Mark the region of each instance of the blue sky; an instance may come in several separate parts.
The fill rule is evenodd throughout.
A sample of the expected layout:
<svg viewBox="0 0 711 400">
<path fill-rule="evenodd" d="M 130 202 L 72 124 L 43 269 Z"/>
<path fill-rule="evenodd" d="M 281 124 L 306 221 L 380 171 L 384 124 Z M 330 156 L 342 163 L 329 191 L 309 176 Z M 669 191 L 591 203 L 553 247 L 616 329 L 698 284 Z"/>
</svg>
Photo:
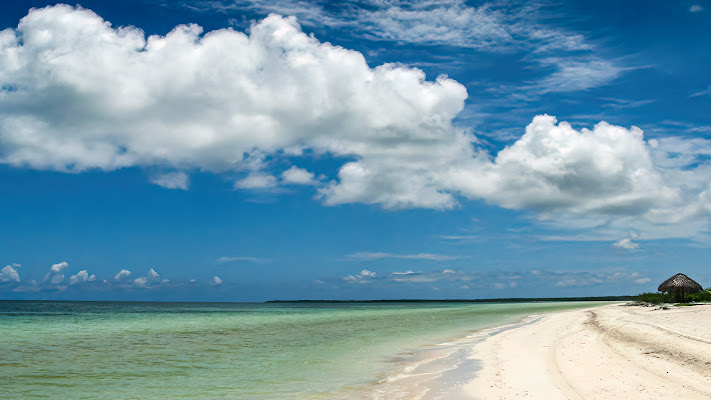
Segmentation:
<svg viewBox="0 0 711 400">
<path fill-rule="evenodd" d="M 711 254 L 711 140 L 710 17 L 711 6 L 703 2 L 496 2 L 371 0 L 334 3 L 313 1 L 83 1 L 80 6 L 22 0 L 3 5 L 0 15 L 0 250 L 0 299 L 251 301 L 283 299 L 475 298 L 629 294 L 655 290 L 659 282 L 680 271 L 711 287 L 706 261 Z"/>
</svg>

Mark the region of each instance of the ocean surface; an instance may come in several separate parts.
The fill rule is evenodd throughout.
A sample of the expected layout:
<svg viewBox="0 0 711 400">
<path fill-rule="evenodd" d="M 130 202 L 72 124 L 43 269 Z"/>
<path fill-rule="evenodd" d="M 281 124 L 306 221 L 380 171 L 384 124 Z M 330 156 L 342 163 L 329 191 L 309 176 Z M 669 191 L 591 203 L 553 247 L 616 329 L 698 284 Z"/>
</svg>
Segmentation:
<svg viewBox="0 0 711 400">
<path fill-rule="evenodd" d="M 530 321 L 541 313 L 597 305 L 589 302 L 490 303 L 379 302 L 375 303 L 128 303 L 106 302 L 26 302 L 0 301 L 0 399 L 306 399 L 457 399 L 457 388 L 472 378 L 479 362 L 469 357 L 472 343 L 489 334 L 496 334 L 494 327 Z"/>
</svg>

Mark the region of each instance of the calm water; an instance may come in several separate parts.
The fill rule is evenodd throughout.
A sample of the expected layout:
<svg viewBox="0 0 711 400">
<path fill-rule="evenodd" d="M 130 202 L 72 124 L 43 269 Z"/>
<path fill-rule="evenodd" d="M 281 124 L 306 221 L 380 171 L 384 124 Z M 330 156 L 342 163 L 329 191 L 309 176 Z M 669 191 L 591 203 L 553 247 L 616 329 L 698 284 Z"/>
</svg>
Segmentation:
<svg viewBox="0 0 711 400">
<path fill-rule="evenodd" d="M 533 303 L 499 304 L 443 303 L 279 303 L 263 304 L 213 303 L 0 302 L 0 399 L 48 398 L 53 399 L 165 399 L 193 398 L 200 399 L 248 399 L 397 398 L 388 390 L 400 390 L 392 383 L 427 357 L 438 360 L 431 365 L 457 364 L 468 371 L 476 367 L 463 363 L 465 350 L 448 348 L 446 344 L 470 336 L 483 329 L 517 321 L 531 314 L 595 305 L 591 303 Z M 453 377 L 450 373 L 437 375 L 442 383 Z M 441 352 L 435 357 L 430 352 L 433 348 Z"/>
</svg>

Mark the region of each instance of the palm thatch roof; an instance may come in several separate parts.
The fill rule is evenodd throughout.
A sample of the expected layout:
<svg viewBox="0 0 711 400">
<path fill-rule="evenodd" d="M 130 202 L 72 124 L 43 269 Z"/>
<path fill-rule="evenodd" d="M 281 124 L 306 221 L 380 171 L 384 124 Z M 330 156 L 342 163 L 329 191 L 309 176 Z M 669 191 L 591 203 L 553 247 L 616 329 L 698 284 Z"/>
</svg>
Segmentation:
<svg viewBox="0 0 711 400">
<path fill-rule="evenodd" d="M 702 286 L 684 274 L 678 273 L 662 283 L 659 287 L 657 291 L 664 292 L 672 292 L 681 291 L 686 293 L 690 293 L 699 292 L 703 290 Z"/>
</svg>

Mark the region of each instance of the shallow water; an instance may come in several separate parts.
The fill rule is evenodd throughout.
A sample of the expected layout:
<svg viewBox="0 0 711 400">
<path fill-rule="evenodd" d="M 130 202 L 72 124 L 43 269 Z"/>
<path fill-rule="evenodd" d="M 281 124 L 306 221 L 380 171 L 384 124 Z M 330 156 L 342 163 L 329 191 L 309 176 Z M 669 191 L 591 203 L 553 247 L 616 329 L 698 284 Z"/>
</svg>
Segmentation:
<svg viewBox="0 0 711 400">
<path fill-rule="evenodd" d="M 424 398 L 441 398 L 471 377 L 477 362 L 468 358 L 469 342 L 487 328 L 515 322 L 533 314 L 595 305 L 591 303 L 440 303 L 424 302 L 348 303 L 133 303 L 71 302 L 0 302 L 0 398 L 106 399 L 170 399 L 183 398 L 260 399 L 389 398 L 413 398 L 415 391 Z"/>
</svg>

